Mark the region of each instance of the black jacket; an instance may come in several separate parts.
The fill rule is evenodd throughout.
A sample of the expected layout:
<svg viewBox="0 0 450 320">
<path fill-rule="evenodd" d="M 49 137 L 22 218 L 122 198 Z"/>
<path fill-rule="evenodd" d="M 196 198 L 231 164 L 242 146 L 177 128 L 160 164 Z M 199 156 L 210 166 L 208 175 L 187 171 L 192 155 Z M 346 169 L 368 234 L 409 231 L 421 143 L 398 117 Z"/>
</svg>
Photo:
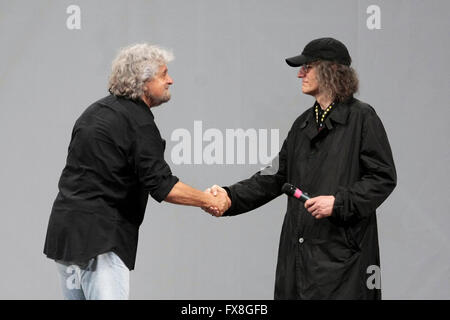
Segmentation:
<svg viewBox="0 0 450 320">
<path fill-rule="evenodd" d="M 272 174 L 265 175 L 259 172 L 249 178 L 226 188 L 232 200 L 232 206 L 224 215 L 237 215 L 254 209 L 281 195 L 281 186 L 286 182 L 296 185 L 312 197 L 322 195 L 335 195 L 335 201 L 332 216 L 324 219 L 315 219 L 306 210 L 303 203 L 293 198 L 288 198 L 287 209 L 281 233 L 275 284 L 275 299 L 381 299 L 381 289 L 366 286 L 369 278 L 380 265 L 376 217 L 375 210 L 388 196 L 396 185 L 396 172 L 388 139 L 381 121 L 372 107 L 352 97 L 345 102 L 337 103 L 325 122 L 325 128 L 319 132 L 312 107 L 297 118 L 289 132 L 278 156 L 278 169 Z"/>
<path fill-rule="evenodd" d="M 178 180 L 172 173 L 164 158 L 165 142 L 161 137 L 149 107 L 140 99 L 136 101 L 109 95 L 88 107 L 75 123 L 69 147 L 66 165 L 63 170 L 58 185 L 59 191 L 52 208 L 44 248 L 44 252 L 49 258 L 77 263 L 84 263 L 95 256 L 112 250 L 120 257 L 130 270 L 134 268 L 137 249 L 139 227 L 143 221 L 149 193 L 155 200 L 162 202 Z"/>
</svg>

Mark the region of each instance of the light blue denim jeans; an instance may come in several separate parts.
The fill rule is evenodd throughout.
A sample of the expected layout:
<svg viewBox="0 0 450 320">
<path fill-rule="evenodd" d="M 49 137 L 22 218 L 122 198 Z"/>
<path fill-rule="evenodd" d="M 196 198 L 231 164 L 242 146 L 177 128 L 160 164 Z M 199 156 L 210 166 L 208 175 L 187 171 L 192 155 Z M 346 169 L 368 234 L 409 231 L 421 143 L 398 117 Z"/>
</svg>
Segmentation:
<svg viewBox="0 0 450 320">
<path fill-rule="evenodd" d="M 130 271 L 119 257 L 113 252 L 108 252 L 91 259 L 86 264 L 75 264 L 70 262 L 56 261 L 58 272 L 60 276 L 64 299 L 69 300 L 128 300 L 129 296 L 129 283 Z"/>
</svg>

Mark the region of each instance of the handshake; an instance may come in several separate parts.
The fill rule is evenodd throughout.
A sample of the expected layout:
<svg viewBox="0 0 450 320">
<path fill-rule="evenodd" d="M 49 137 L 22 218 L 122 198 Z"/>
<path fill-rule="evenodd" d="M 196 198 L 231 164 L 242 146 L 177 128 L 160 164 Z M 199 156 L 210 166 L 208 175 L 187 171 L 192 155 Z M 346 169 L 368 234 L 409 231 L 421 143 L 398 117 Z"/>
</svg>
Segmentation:
<svg viewBox="0 0 450 320">
<path fill-rule="evenodd" d="M 207 206 L 203 206 L 202 209 L 206 212 L 217 217 L 223 216 L 223 213 L 229 209 L 231 205 L 231 200 L 228 196 L 226 190 L 217 185 L 213 185 L 212 187 L 208 188 L 204 191 L 207 194 L 212 196 Z"/>
</svg>

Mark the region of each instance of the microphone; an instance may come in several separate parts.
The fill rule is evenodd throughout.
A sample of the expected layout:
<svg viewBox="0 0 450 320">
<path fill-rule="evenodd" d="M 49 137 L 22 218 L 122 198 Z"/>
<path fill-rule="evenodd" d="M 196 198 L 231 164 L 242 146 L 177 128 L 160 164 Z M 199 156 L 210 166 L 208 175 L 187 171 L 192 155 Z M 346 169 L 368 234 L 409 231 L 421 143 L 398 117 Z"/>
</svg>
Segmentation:
<svg viewBox="0 0 450 320">
<path fill-rule="evenodd" d="M 282 192 L 289 196 L 295 197 L 296 198 L 302 202 L 304 202 L 310 198 L 307 194 L 303 193 L 300 189 L 291 184 L 287 183 L 284 183 L 281 190 L 282 190 Z"/>
</svg>

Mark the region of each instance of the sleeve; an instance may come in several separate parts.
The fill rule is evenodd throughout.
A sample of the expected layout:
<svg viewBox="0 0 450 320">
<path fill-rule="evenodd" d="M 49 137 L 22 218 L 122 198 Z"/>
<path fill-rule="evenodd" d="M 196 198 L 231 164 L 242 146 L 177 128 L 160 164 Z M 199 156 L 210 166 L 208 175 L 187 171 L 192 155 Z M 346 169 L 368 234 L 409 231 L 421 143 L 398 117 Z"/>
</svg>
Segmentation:
<svg viewBox="0 0 450 320">
<path fill-rule="evenodd" d="M 381 121 L 374 112 L 365 118 L 365 122 L 363 125 L 360 152 L 360 157 L 361 179 L 349 187 L 339 187 L 335 196 L 335 202 L 332 217 L 343 222 L 356 219 L 357 220 L 367 217 L 375 212 L 376 208 L 386 199 L 396 186 L 397 179 L 395 167 L 389 142 L 385 130 Z"/>
<path fill-rule="evenodd" d="M 287 140 L 286 138 L 279 153 L 272 162 L 272 165 L 258 172 L 251 177 L 224 188 L 227 192 L 231 200 L 232 204 L 230 208 L 224 213 L 224 216 L 231 216 L 236 215 L 250 211 L 263 205 L 277 197 L 282 193 L 281 188 L 286 181 L 287 161 Z"/>
<path fill-rule="evenodd" d="M 144 185 L 144 189 L 149 192 L 152 197 L 159 202 L 163 201 L 167 196 L 173 187 L 179 180 L 176 176 L 172 175 L 171 169 L 164 159 L 165 141 L 161 138 L 158 130 L 155 124 L 147 124 L 140 127 L 137 134 L 135 152 L 135 166 L 140 182 Z"/>
</svg>

